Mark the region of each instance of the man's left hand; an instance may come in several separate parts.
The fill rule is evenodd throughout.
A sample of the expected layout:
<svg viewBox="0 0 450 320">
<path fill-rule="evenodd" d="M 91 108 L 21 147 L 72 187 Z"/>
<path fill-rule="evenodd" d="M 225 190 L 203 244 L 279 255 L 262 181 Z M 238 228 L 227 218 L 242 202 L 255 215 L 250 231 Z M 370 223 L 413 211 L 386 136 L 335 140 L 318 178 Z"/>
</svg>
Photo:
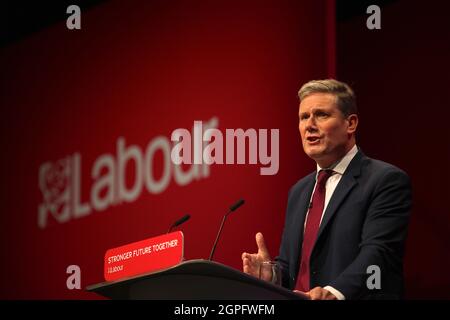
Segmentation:
<svg viewBox="0 0 450 320">
<path fill-rule="evenodd" d="M 310 297 L 311 300 L 337 300 L 337 297 L 334 295 L 329 291 L 321 287 L 316 287 L 307 292 L 307 293 Z"/>
<path fill-rule="evenodd" d="M 335 296 L 329 291 L 321 287 L 316 287 L 307 292 L 303 292 L 295 290 L 293 291 L 296 293 L 308 298 L 311 300 L 337 300 L 337 297 Z"/>
</svg>

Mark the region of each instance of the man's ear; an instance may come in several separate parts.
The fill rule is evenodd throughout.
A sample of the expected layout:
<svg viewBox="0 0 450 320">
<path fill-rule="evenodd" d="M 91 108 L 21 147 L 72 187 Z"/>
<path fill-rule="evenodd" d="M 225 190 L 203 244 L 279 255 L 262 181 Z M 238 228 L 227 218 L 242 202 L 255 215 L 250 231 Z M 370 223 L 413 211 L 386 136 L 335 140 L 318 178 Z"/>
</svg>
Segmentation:
<svg viewBox="0 0 450 320">
<path fill-rule="evenodd" d="M 352 114 L 347 117 L 347 120 L 349 124 L 347 131 L 351 134 L 355 133 L 358 125 L 358 117 L 356 114 Z"/>
</svg>

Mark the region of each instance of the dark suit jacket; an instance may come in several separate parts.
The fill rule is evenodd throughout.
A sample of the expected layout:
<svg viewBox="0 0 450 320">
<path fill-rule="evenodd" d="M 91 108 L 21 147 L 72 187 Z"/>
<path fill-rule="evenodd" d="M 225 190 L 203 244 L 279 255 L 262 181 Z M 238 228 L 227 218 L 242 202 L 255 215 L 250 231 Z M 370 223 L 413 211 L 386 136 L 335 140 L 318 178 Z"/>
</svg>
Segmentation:
<svg viewBox="0 0 450 320">
<path fill-rule="evenodd" d="M 360 150 L 350 163 L 338 184 L 329 202 L 323 217 L 315 244 L 310 257 L 310 288 L 330 285 L 341 292 L 348 299 L 397 299 L 403 296 L 403 257 L 411 206 L 411 187 L 409 177 L 401 170 L 387 163 L 366 157 Z M 315 182 L 315 171 L 296 183 L 289 192 L 285 223 L 278 259 L 282 266 L 284 286 L 291 289 L 295 287 L 301 254 L 305 216 Z M 367 272 L 367 268 L 371 265 L 379 266 L 381 273 L 381 289 L 368 289 L 367 281 L 374 271 Z"/>
</svg>

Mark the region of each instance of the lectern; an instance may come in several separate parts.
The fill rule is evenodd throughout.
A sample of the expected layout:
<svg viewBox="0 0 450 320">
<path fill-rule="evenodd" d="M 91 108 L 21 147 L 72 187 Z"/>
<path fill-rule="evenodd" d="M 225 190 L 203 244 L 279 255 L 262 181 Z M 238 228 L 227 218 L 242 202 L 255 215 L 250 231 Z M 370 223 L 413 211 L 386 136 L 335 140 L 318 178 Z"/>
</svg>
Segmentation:
<svg viewBox="0 0 450 320">
<path fill-rule="evenodd" d="M 206 260 L 189 260 L 164 270 L 110 282 L 101 283 L 89 286 L 85 289 L 111 299 L 144 299 L 177 300 L 285 300 L 293 299 L 301 301 L 302 297 L 282 287 L 266 282 L 222 264 Z"/>
</svg>

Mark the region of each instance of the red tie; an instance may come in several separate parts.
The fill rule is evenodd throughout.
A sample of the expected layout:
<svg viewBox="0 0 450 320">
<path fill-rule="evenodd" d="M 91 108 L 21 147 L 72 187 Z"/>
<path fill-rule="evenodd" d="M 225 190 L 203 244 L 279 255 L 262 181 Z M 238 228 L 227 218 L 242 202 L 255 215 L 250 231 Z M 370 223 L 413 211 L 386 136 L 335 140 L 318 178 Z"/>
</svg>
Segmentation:
<svg viewBox="0 0 450 320">
<path fill-rule="evenodd" d="M 324 207 L 325 199 L 325 187 L 327 179 L 333 174 L 333 170 L 321 170 L 318 175 L 317 182 L 312 199 L 311 205 L 308 213 L 303 239 L 302 251 L 300 268 L 295 289 L 306 292 L 310 290 L 310 256 L 317 236 Z"/>
</svg>

